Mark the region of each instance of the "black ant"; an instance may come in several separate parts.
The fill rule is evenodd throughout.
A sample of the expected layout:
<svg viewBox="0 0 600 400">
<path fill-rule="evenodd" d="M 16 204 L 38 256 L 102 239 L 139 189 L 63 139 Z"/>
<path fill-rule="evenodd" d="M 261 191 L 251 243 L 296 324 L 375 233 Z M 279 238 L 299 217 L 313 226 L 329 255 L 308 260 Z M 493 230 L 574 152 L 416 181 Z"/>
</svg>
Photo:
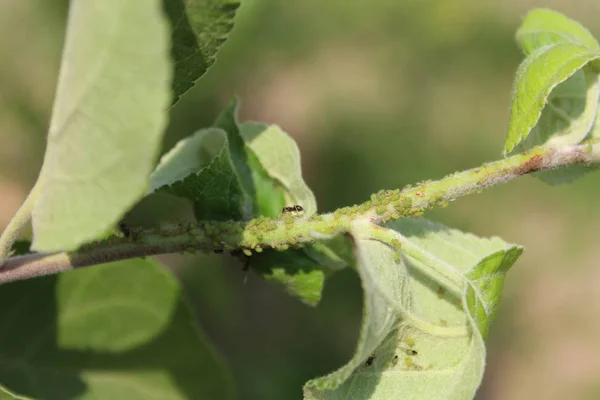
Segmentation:
<svg viewBox="0 0 600 400">
<path fill-rule="evenodd" d="M 118 226 L 120 230 L 126 238 L 130 237 L 131 235 L 131 230 L 126 224 L 124 221 L 120 221 L 122 222 L 119 222 Z"/>
<path fill-rule="evenodd" d="M 375 355 L 374 354 L 370 356 L 366 359 L 365 366 L 371 366 L 373 363 L 375 359 Z"/>
<path fill-rule="evenodd" d="M 303 207 L 302 207 L 299 205 L 292 205 L 294 206 L 289 206 L 283 207 L 282 211 L 283 213 L 294 212 L 300 212 L 304 211 Z"/>
</svg>

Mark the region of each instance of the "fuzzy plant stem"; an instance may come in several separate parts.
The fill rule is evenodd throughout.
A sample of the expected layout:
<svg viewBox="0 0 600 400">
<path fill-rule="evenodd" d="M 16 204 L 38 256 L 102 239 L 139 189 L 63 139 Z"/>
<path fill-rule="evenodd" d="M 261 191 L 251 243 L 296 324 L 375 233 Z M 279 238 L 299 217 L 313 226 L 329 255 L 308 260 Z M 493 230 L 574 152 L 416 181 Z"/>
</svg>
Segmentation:
<svg viewBox="0 0 600 400">
<path fill-rule="evenodd" d="M 115 237 L 86 245 L 74 252 L 53 254 L 34 254 L 10 258 L 0 268 L 0 283 L 46 275 L 92 265 L 132 258 L 168 253 L 186 252 L 237 251 L 250 255 L 268 248 L 282 251 L 292 247 L 299 247 L 320 238 L 329 237 L 350 231 L 353 222 L 362 221 L 377 224 L 408 216 L 420 216 L 427 208 L 444 207 L 456 199 L 511 180 L 528 173 L 573 165 L 588 165 L 600 163 L 600 144 L 589 143 L 557 148 L 541 147 L 472 169 L 450 175 L 437 181 L 427 181 L 403 189 L 380 191 L 363 204 L 342 208 L 328 214 L 299 217 L 286 213 L 275 219 L 261 217 L 248 221 L 205 221 L 187 224 L 166 224 L 157 228 L 144 230 L 132 228 L 126 237 Z"/>
</svg>

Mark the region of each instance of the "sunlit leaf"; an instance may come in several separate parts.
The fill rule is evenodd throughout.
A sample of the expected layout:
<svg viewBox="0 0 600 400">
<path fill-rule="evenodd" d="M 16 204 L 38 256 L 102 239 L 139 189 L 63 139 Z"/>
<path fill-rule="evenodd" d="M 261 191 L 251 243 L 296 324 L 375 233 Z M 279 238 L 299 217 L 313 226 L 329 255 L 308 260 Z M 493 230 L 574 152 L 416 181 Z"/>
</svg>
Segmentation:
<svg viewBox="0 0 600 400">
<path fill-rule="evenodd" d="M 600 51 L 600 46 L 596 40 L 587 29 L 577 22 L 555 11 L 548 9 L 536 9 L 529 12 L 524 19 L 516 34 L 517 41 L 525 54 L 528 55 L 542 47 L 562 43 L 571 43 L 576 45 L 585 47 L 593 51 Z"/>
<path fill-rule="evenodd" d="M 558 85 L 565 81 L 590 61 L 600 57 L 600 51 L 590 50 L 586 47 L 570 43 L 560 43 L 539 48 L 529 55 L 519 67 L 515 81 L 511 109 L 511 115 L 508 134 L 505 146 L 505 153 L 509 153 L 520 143 L 528 137 L 532 129 L 538 122 L 543 110 L 547 103 L 551 91 Z"/>
<path fill-rule="evenodd" d="M 163 13 L 162 1 L 157 0 L 108 0 L 100 2 L 72 1 L 68 20 L 66 41 L 48 138 L 48 146 L 39 181 L 40 188 L 39 201 L 33 212 L 33 249 L 40 251 L 72 250 L 84 243 L 100 237 L 113 227 L 128 209 L 136 203 L 146 192 L 148 178 L 153 168 L 167 119 L 166 111 L 170 102 L 171 64 L 169 53 L 169 29 Z"/>
<path fill-rule="evenodd" d="M 309 381 L 304 389 L 305 399 L 391 399 L 424 400 L 434 399 L 463 400 L 472 399 L 482 379 L 485 360 L 485 349 L 483 338 L 496 312 L 500 298 L 504 275 L 522 251 L 519 247 L 507 244 L 498 238 L 482 239 L 421 219 L 403 219 L 387 224 L 389 228 L 401 232 L 411 247 L 411 251 L 391 247 L 373 240 L 360 239 L 355 242 L 356 265 L 363 284 L 365 306 L 361 334 L 355 355 L 348 364 L 328 376 Z M 445 267 L 464 278 L 464 291 L 454 294 L 439 284 L 443 277 L 435 274 L 435 268 Z M 415 248 L 420 257 L 414 257 Z M 402 258 L 398 259 L 397 252 L 401 252 Z"/>
</svg>

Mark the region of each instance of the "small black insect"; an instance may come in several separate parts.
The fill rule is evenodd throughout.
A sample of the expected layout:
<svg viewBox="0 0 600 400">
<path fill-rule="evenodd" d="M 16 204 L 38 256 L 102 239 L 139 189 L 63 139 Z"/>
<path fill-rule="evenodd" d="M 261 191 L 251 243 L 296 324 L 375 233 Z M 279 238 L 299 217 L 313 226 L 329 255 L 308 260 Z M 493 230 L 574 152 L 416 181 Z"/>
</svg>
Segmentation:
<svg viewBox="0 0 600 400">
<path fill-rule="evenodd" d="M 246 256 L 242 270 L 242 271 L 246 272 L 249 271 L 250 267 L 250 257 L 248 257 Z"/>
<path fill-rule="evenodd" d="M 292 205 L 294 206 L 289 206 L 283 207 L 282 213 L 292 212 L 300 212 L 304 211 L 303 207 L 302 207 L 299 205 Z"/>
<path fill-rule="evenodd" d="M 408 355 L 418 355 L 418 352 L 416 350 L 410 349 L 406 349 L 407 356 Z"/>
<path fill-rule="evenodd" d="M 131 235 L 131 229 L 127 226 L 125 222 L 121 221 L 122 222 L 119 222 L 118 226 L 121 232 L 123 233 L 124 237 L 130 237 Z"/>
<path fill-rule="evenodd" d="M 393 367 L 394 366 L 397 364 L 399 356 L 398 358 L 398 355 L 394 355 L 394 356 L 391 363 L 392 363 Z"/>
<path fill-rule="evenodd" d="M 371 366 L 373 363 L 375 359 L 375 355 L 372 355 L 368 357 L 365 363 L 365 366 Z"/>
</svg>

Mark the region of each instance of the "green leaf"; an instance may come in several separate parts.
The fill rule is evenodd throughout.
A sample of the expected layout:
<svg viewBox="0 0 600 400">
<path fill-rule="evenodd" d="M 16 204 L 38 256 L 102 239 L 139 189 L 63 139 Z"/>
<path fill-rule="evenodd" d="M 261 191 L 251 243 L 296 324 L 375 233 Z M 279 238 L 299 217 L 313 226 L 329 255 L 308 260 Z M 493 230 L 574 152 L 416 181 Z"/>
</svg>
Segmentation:
<svg viewBox="0 0 600 400">
<path fill-rule="evenodd" d="M 585 47 L 571 43 L 560 43 L 538 48 L 527 57 L 518 69 L 514 87 L 510 121 L 508 135 L 505 146 L 505 153 L 509 153 L 530 134 L 532 128 L 536 125 L 547 102 L 551 91 L 558 85 L 565 81 L 590 61 L 600 57 L 600 51 L 592 51 Z"/>
<path fill-rule="evenodd" d="M 265 250 L 264 252 L 253 254 L 250 260 L 253 270 L 262 276 L 266 280 L 275 282 L 283 285 L 290 294 L 297 297 L 305 303 L 311 306 L 316 306 L 320 301 L 326 275 L 326 270 L 316 261 L 308 256 L 303 249 L 291 249 L 284 252 L 272 250 Z"/>
<path fill-rule="evenodd" d="M 558 147 L 566 145 L 578 144 L 585 139 L 592 129 L 596 118 L 600 96 L 600 84 L 597 73 L 590 71 L 587 67 L 578 71 L 564 82 L 558 85 L 548 96 L 547 103 L 538 122 L 528 137 L 519 144 L 519 151 L 525 151 L 544 143 Z"/>
<path fill-rule="evenodd" d="M 0 381 L 9 390 L 28 397 L 47 400 L 86 398 L 130 400 L 156 398 L 183 399 L 230 399 L 234 397 L 230 378 L 204 336 L 193 321 L 192 312 L 182 298 L 181 291 L 176 281 L 158 263 L 142 260 L 132 260 L 102 265 L 49 277 L 3 285 L 0 291 L 2 330 L 4 337 L 0 350 L 3 360 L 11 360 L 0 365 Z"/>
<path fill-rule="evenodd" d="M 286 203 L 291 205 L 298 204 L 304 208 L 306 215 L 311 215 L 317 212 L 316 198 L 302 178 L 301 158 L 299 150 L 295 141 L 277 125 L 268 125 L 255 122 L 247 122 L 240 125 L 240 132 L 247 147 L 256 157 L 268 175 L 279 184 L 285 188 Z"/>
<path fill-rule="evenodd" d="M 569 43 L 588 48 L 593 51 L 600 51 L 600 46 L 596 40 L 587 29 L 575 21 L 555 11 L 548 9 L 536 9 L 529 12 L 518 30 L 516 36 L 518 42 L 525 55 L 529 55 L 539 48 L 560 43 Z"/>
<path fill-rule="evenodd" d="M 15 400 L 13 399 L 22 400 L 30 400 L 31 398 L 21 396 L 17 395 L 16 394 L 11 392 L 5 388 L 1 386 L 0 387 L 0 400 Z"/>
<path fill-rule="evenodd" d="M 496 312 L 500 298 L 504 275 L 522 251 L 518 246 L 509 245 L 497 238 L 481 239 L 423 219 L 410 218 L 388 223 L 387 227 L 402 233 L 405 239 L 400 249 L 373 240 L 359 239 L 355 242 L 356 265 L 363 284 L 365 302 L 361 334 L 354 357 L 348 364 L 328 376 L 309 381 L 304 388 L 305 399 L 387 399 L 426 400 L 433 399 L 464 400 L 473 398 L 482 378 L 485 361 L 485 348 L 483 339 Z M 458 293 L 451 292 L 439 283 L 449 271 L 462 277 L 465 290 Z M 445 268 L 444 274 L 436 274 L 436 268 Z M 353 233 L 358 236 L 364 236 L 360 229 Z M 396 254 L 399 250 L 403 256 L 399 259 Z"/>
<path fill-rule="evenodd" d="M 173 149 L 163 156 L 159 165 L 151 177 L 151 191 L 158 191 L 167 193 L 191 200 L 197 220 L 226 220 L 233 219 L 240 220 L 250 216 L 249 207 L 249 199 L 244 193 L 231 161 L 225 132 L 217 128 L 211 128 L 200 131 L 188 138 L 181 140 Z"/>
<path fill-rule="evenodd" d="M 253 216 L 277 217 L 285 203 L 284 192 L 285 189 L 275 180 L 271 178 L 260 162 L 260 158 L 247 147 L 239 124 L 237 120 L 237 112 L 238 104 L 237 99 L 233 99 L 226 108 L 219 116 L 215 122 L 215 126 L 226 131 L 229 145 L 229 150 L 234 168 L 240 180 L 245 192 L 252 201 Z"/>
<path fill-rule="evenodd" d="M 538 122 L 527 138 L 516 147 L 521 151 L 525 151 L 539 145 L 546 144 L 552 146 L 561 146 L 581 143 L 585 139 L 594 138 L 594 130 L 598 116 L 598 109 L 600 98 L 600 85 L 598 73 L 586 66 L 564 82 L 557 86 L 550 94 L 546 105 Z M 571 183 L 584 175 L 597 169 L 597 166 L 575 165 L 554 170 L 537 172 L 533 175 L 551 185 Z"/>
<path fill-rule="evenodd" d="M 170 150 L 162 156 L 158 165 L 150 177 L 150 183 L 148 193 L 152 193 L 162 186 L 169 185 L 175 182 L 183 179 L 189 175 L 198 172 L 209 165 L 214 158 L 218 156 L 226 143 L 225 132 L 220 129 L 214 128 L 209 128 L 201 130 L 190 136 L 181 140 Z"/>
<path fill-rule="evenodd" d="M 197 82 L 215 61 L 218 50 L 226 40 L 232 28 L 235 15 L 240 3 L 235 0 L 164 0 L 164 9 L 171 23 L 171 39 L 172 43 L 171 52 L 175 67 L 173 83 L 173 104 Z"/>
<path fill-rule="evenodd" d="M 396 261 L 395 251 L 384 244 L 371 240 L 354 240 L 347 237 L 345 246 L 354 248 L 355 258 L 354 265 L 360 277 L 364 293 L 363 318 L 359 341 L 352 359 L 345 365 L 327 376 L 311 380 L 305 385 L 304 392 L 306 399 L 321 399 L 354 398 L 358 399 L 362 397 L 354 397 L 355 392 L 348 392 L 345 384 L 351 385 L 352 377 L 370 355 L 394 329 L 398 321 L 398 312 L 391 307 L 390 300 L 404 304 L 410 302 L 410 294 L 408 284 L 408 276 L 401 260 Z"/>
<path fill-rule="evenodd" d="M 39 201 L 33 212 L 33 249 L 45 252 L 74 249 L 82 244 L 102 236 L 116 224 L 126 211 L 138 201 L 146 192 L 148 178 L 153 168 L 167 120 L 167 109 L 170 102 L 171 66 L 169 54 L 169 31 L 160 0 L 108 0 L 100 2 L 75 1 L 71 3 L 65 47 L 50 127 L 46 155 L 38 183 L 40 187 Z"/>
</svg>

